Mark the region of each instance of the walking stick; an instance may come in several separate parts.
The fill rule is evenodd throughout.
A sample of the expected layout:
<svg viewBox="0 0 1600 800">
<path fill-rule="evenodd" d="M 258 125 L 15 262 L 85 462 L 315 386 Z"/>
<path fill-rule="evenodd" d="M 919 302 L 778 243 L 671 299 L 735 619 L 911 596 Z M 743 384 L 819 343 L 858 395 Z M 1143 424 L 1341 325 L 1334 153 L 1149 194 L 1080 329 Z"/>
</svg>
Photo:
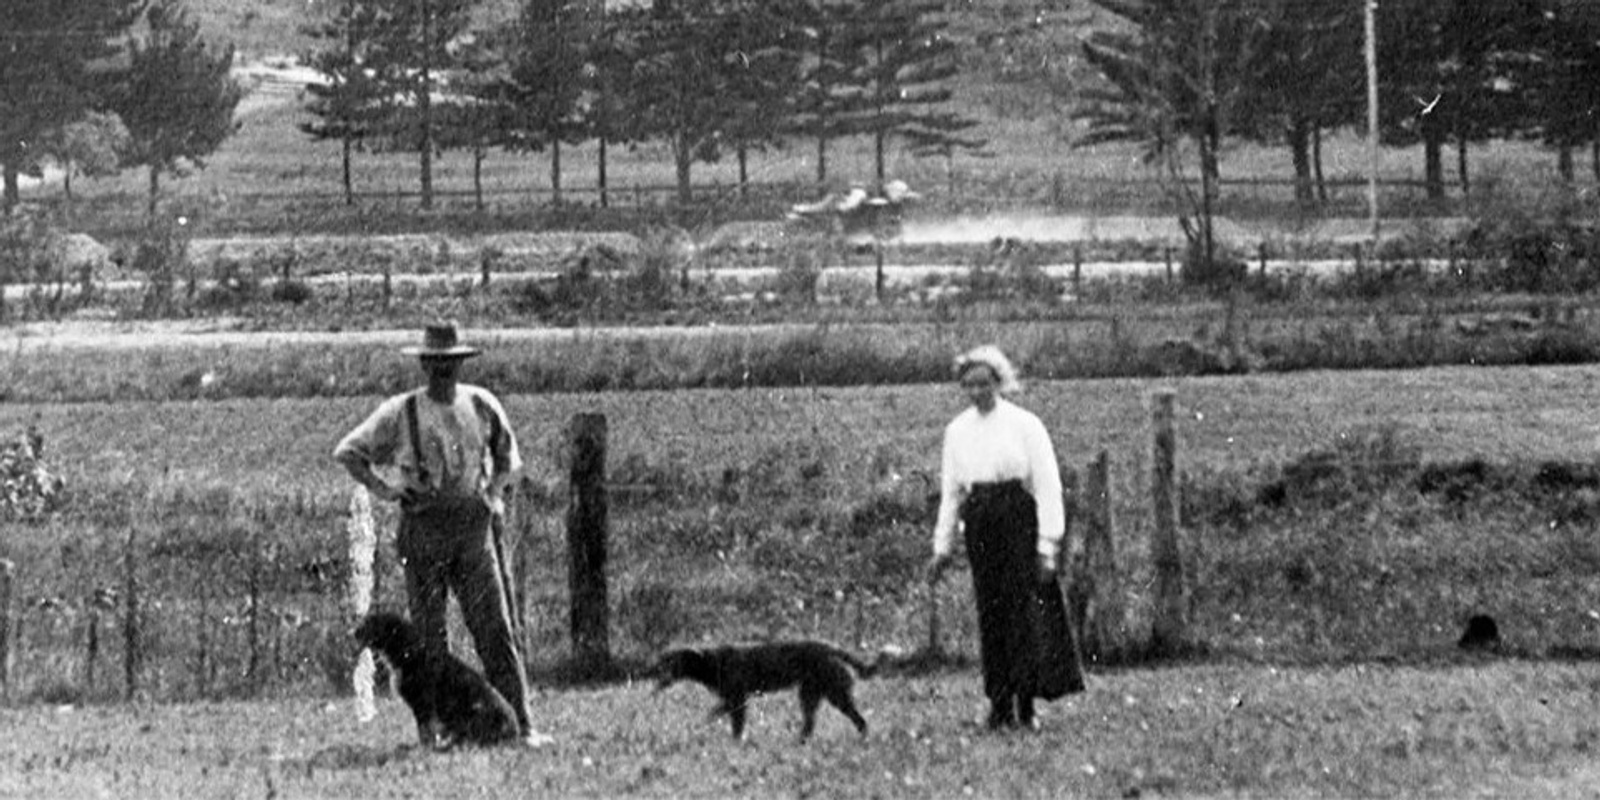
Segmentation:
<svg viewBox="0 0 1600 800">
<path fill-rule="evenodd" d="M 926 648 L 929 655 L 939 655 L 941 652 L 939 612 L 937 594 L 937 581 L 930 581 L 928 585 L 927 603 L 928 637 Z"/>
</svg>

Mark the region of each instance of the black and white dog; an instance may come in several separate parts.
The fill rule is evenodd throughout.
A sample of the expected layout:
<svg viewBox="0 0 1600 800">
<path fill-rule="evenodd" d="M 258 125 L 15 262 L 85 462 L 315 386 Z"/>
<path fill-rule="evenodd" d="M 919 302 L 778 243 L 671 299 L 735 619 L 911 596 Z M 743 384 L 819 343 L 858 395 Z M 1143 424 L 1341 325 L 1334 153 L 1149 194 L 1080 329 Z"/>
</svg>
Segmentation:
<svg viewBox="0 0 1600 800">
<path fill-rule="evenodd" d="M 805 741 L 814 730 L 816 711 L 821 701 L 827 700 L 853 723 L 859 733 L 866 734 L 867 724 L 854 703 L 852 668 L 862 677 L 870 677 L 879 663 L 868 664 L 842 649 L 819 641 L 790 641 L 743 645 L 728 645 L 705 648 L 679 648 L 661 654 L 654 669 L 658 692 L 679 681 L 688 680 L 703 684 L 720 698 L 720 704 L 712 711 L 712 717 L 726 714 L 731 720 L 733 736 L 742 738 L 747 715 L 746 703 L 751 696 L 797 686 L 803 715 L 800 739 Z"/>
<path fill-rule="evenodd" d="M 463 743 L 481 745 L 509 742 L 519 737 L 519 726 L 511 705 L 483 676 L 448 652 L 429 652 L 412 624 L 398 615 L 386 611 L 369 615 L 352 634 L 361 644 L 381 654 L 398 677 L 398 693 L 414 714 L 421 743 L 429 748 L 444 749 Z"/>
</svg>

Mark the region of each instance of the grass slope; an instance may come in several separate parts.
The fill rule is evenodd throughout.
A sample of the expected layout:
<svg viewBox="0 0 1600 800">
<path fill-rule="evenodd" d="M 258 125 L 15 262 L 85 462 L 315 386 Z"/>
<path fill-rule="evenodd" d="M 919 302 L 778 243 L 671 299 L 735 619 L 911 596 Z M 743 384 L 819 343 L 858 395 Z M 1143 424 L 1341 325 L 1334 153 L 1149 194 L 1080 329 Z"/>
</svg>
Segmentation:
<svg viewBox="0 0 1600 800">
<path fill-rule="evenodd" d="M 1484 797 L 1565 798 L 1593 788 L 1593 749 L 1600 740 L 1594 666 L 1500 662 L 1446 670 L 1371 667 L 1301 670 L 1260 667 L 1207 667 L 1113 673 L 1093 678 L 1088 693 L 1046 706 L 1043 731 L 1029 735 L 991 735 L 976 727 L 982 704 L 977 675 L 866 680 L 858 692 L 872 731 L 863 742 L 830 710 L 824 710 L 813 742 L 795 745 L 796 711 L 792 696 L 756 699 L 747 742 L 730 741 L 724 722 L 704 720 L 712 700 L 695 686 L 651 696 L 644 686 L 547 693 L 534 699 L 535 718 L 559 740 L 546 751 L 486 750 L 434 755 L 401 750 L 415 735 L 404 707 L 383 701 L 374 722 L 359 724 L 346 700 L 30 709 L 0 712 L 10 734 L 0 746 L 0 795 L 11 797 L 333 797 L 883 797 Z"/>
</svg>

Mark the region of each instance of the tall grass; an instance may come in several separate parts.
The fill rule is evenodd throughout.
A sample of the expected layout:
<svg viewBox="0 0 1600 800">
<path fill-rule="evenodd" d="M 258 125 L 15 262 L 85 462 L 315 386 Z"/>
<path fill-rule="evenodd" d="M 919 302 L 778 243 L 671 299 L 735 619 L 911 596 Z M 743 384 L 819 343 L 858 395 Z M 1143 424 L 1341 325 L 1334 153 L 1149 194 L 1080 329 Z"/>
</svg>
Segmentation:
<svg viewBox="0 0 1600 800">
<path fill-rule="evenodd" d="M 476 333 L 487 353 L 474 363 L 475 379 L 509 393 L 557 393 L 715 388 L 796 387 L 910 384 L 942 381 L 954 354 L 976 342 L 996 342 L 1044 379 L 1068 379 L 1406 368 L 1456 364 L 1485 366 L 1590 363 L 1600 358 L 1592 312 L 1564 302 L 1507 300 L 1393 301 L 1380 305 L 1293 302 L 1253 305 L 1240 312 L 1239 344 L 1230 346 L 1225 337 L 1227 308 L 1216 303 L 1190 302 L 1159 309 L 1120 303 L 1062 309 L 1010 305 L 1011 319 L 966 312 L 909 312 L 901 323 L 782 323 L 731 328 L 704 327 L 636 332 L 485 330 Z M 184 336 L 97 348 L 23 335 L 1 358 L 0 397 L 13 402 L 152 402 L 262 397 L 343 397 L 393 393 L 413 381 L 414 366 L 397 354 L 401 335 L 371 336 L 308 331 L 277 337 L 271 346 L 224 338 L 222 345 Z M 409 314 L 392 308 L 384 318 L 490 318 L 484 301 L 459 296 L 455 300 L 421 302 Z"/>
<path fill-rule="evenodd" d="M 1589 652 L 1588 571 L 1600 558 L 1585 537 L 1600 490 L 1584 468 L 1587 368 L 1318 374 L 1269 378 L 1188 379 L 1179 383 L 1185 531 L 1194 633 L 1205 651 L 1229 660 L 1308 664 L 1379 660 L 1450 661 L 1464 616 L 1482 611 L 1498 616 L 1514 651 L 1535 658 Z M 565 423 L 575 411 L 606 413 L 611 421 L 613 652 L 629 668 L 670 642 L 815 634 L 868 649 L 890 643 L 912 651 L 926 641 L 927 601 L 916 575 L 927 550 L 939 428 L 961 404 L 957 392 L 941 386 L 671 391 L 505 397 L 531 465 L 516 528 L 528 583 L 534 666 L 541 681 L 563 681 L 566 640 L 565 557 L 560 519 Z M 123 651 L 106 644 L 95 689 L 82 684 L 87 593 L 124 585 L 131 533 L 146 651 L 140 691 L 159 699 L 342 690 L 349 658 L 342 581 L 350 484 L 327 455 L 335 439 L 370 409 L 373 397 L 0 407 L 7 426 L 32 421 L 45 436 L 46 459 L 68 481 L 65 511 L 39 525 L 10 525 L 0 555 L 19 564 L 27 630 L 17 685 L 20 697 L 110 699 L 121 691 L 105 674 Z M 1119 533 L 1116 544 L 1129 615 L 1119 658 L 1135 657 L 1150 622 L 1145 413 L 1139 399 L 1151 384 L 1132 381 L 1038 382 L 1020 399 L 1051 425 L 1063 463 L 1073 470 L 1101 447 L 1112 452 Z M 939 590 L 947 647 L 969 659 L 976 650 L 969 592 L 959 574 Z M 400 603 L 398 572 L 386 539 L 378 571 L 380 603 Z"/>
</svg>

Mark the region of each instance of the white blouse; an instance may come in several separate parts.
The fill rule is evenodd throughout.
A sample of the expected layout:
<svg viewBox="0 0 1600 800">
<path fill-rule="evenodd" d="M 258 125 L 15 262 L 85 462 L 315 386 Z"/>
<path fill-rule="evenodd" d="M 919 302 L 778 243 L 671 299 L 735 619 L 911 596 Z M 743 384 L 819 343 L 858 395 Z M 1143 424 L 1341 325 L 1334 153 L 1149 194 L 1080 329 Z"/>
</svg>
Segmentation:
<svg viewBox="0 0 1600 800">
<path fill-rule="evenodd" d="M 1035 500 L 1038 520 L 1038 553 L 1055 563 L 1064 533 L 1065 517 L 1060 476 L 1052 442 L 1045 427 L 1036 415 L 999 397 L 994 408 L 985 415 L 973 405 L 957 415 L 945 429 L 942 448 L 941 500 L 934 535 L 934 553 L 948 555 L 959 523 L 959 510 L 973 484 L 1019 479 Z"/>
</svg>

